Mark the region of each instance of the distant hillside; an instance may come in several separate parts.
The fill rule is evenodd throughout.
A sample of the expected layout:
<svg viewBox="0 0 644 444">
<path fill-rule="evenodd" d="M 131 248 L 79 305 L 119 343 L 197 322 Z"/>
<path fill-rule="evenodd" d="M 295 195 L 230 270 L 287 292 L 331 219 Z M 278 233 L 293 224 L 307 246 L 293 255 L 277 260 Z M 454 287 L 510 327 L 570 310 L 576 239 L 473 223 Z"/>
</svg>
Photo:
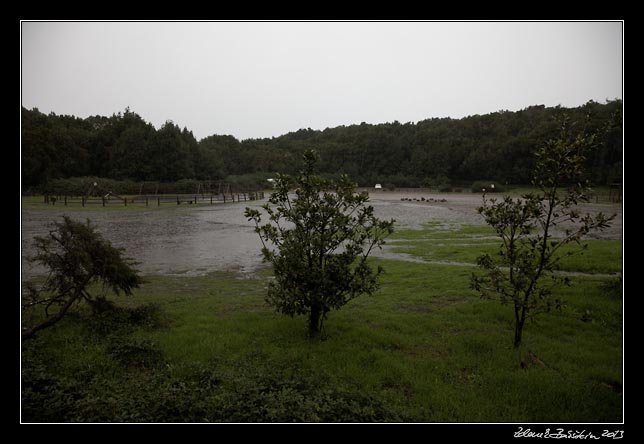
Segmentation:
<svg viewBox="0 0 644 444">
<path fill-rule="evenodd" d="M 513 183 L 529 183 L 535 148 L 558 133 L 556 117 L 565 113 L 578 123 L 576 129 L 601 130 L 598 147 L 587 157 L 593 183 L 604 184 L 617 180 L 621 175 L 622 147 L 621 99 L 602 104 L 591 101 L 577 108 L 533 106 L 517 112 L 502 111 L 459 119 L 443 118 L 403 124 L 397 122 L 374 125 L 365 123 L 322 130 L 301 129 L 275 138 L 239 140 L 231 136 L 212 135 L 197 142 L 191 131 L 168 121 L 158 130 L 129 109 L 109 117 L 94 116 L 83 119 L 72 116 L 46 115 L 36 110 L 22 109 L 22 188 L 38 187 L 54 179 L 84 176 L 95 176 L 116 179 L 169 182 L 181 179 L 222 180 L 230 176 L 282 172 L 293 173 L 303 150 L 313 147 L 321 154 L 321 172 L 331 175 L 346 173 L 361 185 L 371 185 L 376 182 L 401 187 L 458 183 L 465 184 L 484 179 Z"/>
</svg>

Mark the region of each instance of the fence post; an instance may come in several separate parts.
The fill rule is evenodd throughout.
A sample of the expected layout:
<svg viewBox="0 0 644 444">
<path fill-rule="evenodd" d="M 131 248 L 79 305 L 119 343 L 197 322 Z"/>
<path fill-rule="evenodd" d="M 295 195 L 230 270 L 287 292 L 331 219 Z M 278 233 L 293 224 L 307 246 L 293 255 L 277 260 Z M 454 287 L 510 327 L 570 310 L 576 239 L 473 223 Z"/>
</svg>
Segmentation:
<svg viewBox="0 0 644 444">
<path fill-rule="evenodd" d="M 226 202 L 226 195 L 225 194 L 221 195 L 223 196 L 223 200 L 225 204 Z"/>
<path fill-rule="evenodd" d="M 64 199 L 64 205 L 67 206 L 67 197 L 65 194 Z"/>
<path fill-rule="evenodd" d="M 105 207 L 106 203 L 106 198 L 104 197 L 102 197 L 102 206 Z"/>
<path fill-rule="evenodd" d="M 210 194 L 210 202 L 211 206 L 213 202 L 213 196 L 211 192 Z"/>
<path fill-rule="evenodd" d="M 146 195 L 146 207 L 148 207 L 148 198 Z"/>
<path fill-rule="evenodd" d="M 124 198 L 124 205 L 127 206 L 127 198 Z"/>
<path fill-rule="evenodd" d="M 160 197 L 157 197 L 157 206 L 160 206 Z"/>
<path fill-rule="evenodd" d="M 176 197 L 177 201 L 177 205 L 180 205 L 180 201 L 178 196 Z"/>
<path fill-rule="evenodd" d="M 81 204 L 83 208 L 85 205 L 85 197 L 83 196 L 81 196 Z"/>
</svg>

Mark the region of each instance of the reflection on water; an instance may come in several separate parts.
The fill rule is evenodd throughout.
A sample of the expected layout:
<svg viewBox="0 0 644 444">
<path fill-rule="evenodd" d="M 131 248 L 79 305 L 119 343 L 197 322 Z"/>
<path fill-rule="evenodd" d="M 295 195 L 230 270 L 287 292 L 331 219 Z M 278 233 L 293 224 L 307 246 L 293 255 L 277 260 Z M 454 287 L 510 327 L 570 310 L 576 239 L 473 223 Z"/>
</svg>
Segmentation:
<svg viewBox="0 0 644 444">
<path fill-rule="evenodd" d="M 184 274 L 195 275 L 224 270 L 245 271 L 254 271 L 262 265 L 260 252 L 261 243 L 254 230 L 254 225 L 244 217 L 244 207 L 260 207 L 265 202 L 258 201 L 197 207 L 171 206 L 129 212 L 107 211 L 80 211 L 65 207 L 60 213 L 52 211 L 22 210 L 22 265 L 23 279 L 42 273 L 46 270 L 27 263 L 26 258 L 34 253 L 32 243 L 33 235 L 47 235 L 48 224 L 65 213 L 77 220 L 90 219 L 102 235 L 116 246 L 124 248 L 126 256 L 133 258 L 139 262 L 138 268 L 144 274 Z M 430 219 L 437 219 L 449 222 L 479 224 L 484 223 L 475 208 L 481 204 L 480 195 L 458 194 L 445 195 L 447 202 L 438 204 L 401 201 L 401 196 L 393 193 L 373 193 L 370 204 L 374 206 L 376 215 L 383 219 L 396 219 L 396 227 L 417 228 Z M 621 207 L 619 213 L 612 236 L 621 239 Z M 375 252 L 377 256 L 391 257 L 395 254 L 386 250 Z"/>
<path fill-rule="evenodd" d="M 170 207 L 130 212 L 102 211 L 82 212 L 67 208 L 61 212 L 24 210 L 22 216 L 22 254 L 23 278 L 43 273 L 44 269 L 28 263 L 26 257 L 33 254 L 32 240 L 34 235 L 46 235 L 48 224 L 65 213 L 78 220 L 90 219 L 99 232 L 115 246 L 125 249 L 126 256 L 133 258 L 139 262 L 138 268 L 144 274 L 188 274 L 193 275 L 222 270 L 253 271 L 262 265 L 260 252 L 261 244 L 252 224 L 243 215 L 245 206 L 260 207 L 264 202 L 254 201 L 241 204 L 222 204 L 200 207 Z M 412 223 L 426 221 L 426 209 L 406 210 L 402 212 L 399 204 L 381 201 L 371 202 L 383 218 L 394 218 L 398 221 Z"/>
<path fill-rule="evenodd" d="M 33 253 L 32 240 L 34 235 L 46 235 L 48 224 L 65 213 L 78 220 L 90 219 L 101 234 L 115 246 L 124 248 L 126 255 L 139 262 L 138 269 L 144 274 L 180 274 L 197 275 L 220 270 L 254 271 L 262 265 L 260 252 L 261 243 L 254 230 L 254 225 L 244 217 L 244 207 L 260 207 L 264 202 L 254 201 L 241 204 L 235 203 L 198 207 L 164 207 L 132 212 L 104 211 L 76 211 L 67 207 L 59 213 L 50 211 L 22 210 L 22 257 L 23 279 L 44 273 L 44 269 L 27 262 L 25 258 Z M 372 196 L 371 204 L 379 218 L 397 220 L 396 226 L 416 228 L 431 218 L 451 219 L 454 210 L 445 206 L 409 203 L 388 195 L 384 197 Z M 385 250 L 373 254 L 387 257 L 392 255 Z"/>
<path fill-rule="evenodd" d="M 207 207 L 171 208 L 131 212 L 84 212 L 64 211 L 77 221 L 89 218 L 100 233 L 114 245 L 125 249 L 125 254 L 139 262 L 138 269 L 144 274 L 202 274 L 217 270 L 231 270 L 252 271 L 261 265 L 260 249 L 261 243 L 253 230 L 254 226 L 243 217 L 244 206 L 237 204 L 220 204 Z M 22 256 L 23 278 L 45 271 L 27 263 L 26 257 L 33 254 L 32 240 L 34 235 L 46 235 L 48 224 L 63 214 L 25 210 L 22 219 Z M 256 202 L 248 202 L 248 206 L 260 204 Z"/>
</svg>

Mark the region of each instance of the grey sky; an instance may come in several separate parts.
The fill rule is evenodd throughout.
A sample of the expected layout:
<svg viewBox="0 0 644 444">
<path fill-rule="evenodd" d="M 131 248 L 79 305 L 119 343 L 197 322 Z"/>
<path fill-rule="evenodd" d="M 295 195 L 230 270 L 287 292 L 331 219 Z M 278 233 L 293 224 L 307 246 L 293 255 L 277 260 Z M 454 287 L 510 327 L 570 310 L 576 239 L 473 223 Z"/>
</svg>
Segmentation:
<svg viewBox="0 0 644 444">
<path fill-rule="evenodd" d="M 198 139 L 214 134 L 231 134 L 240 139 L 276 136 L 303 128 L 319 129 L 356 123 L 415 122 L 433 117 L 460 117 L 502 110 L 518 110 L 534 104 L 578 106 L 591 99 L 599 102 L 622 97 L 622 22 L 411 22 L 278 22 L 164 22 L 22 22 L 22 106 L 82 117 L 114 114 L 128 107 L 157 128 L 168 119 L 191 130 Z"/>
</svg>

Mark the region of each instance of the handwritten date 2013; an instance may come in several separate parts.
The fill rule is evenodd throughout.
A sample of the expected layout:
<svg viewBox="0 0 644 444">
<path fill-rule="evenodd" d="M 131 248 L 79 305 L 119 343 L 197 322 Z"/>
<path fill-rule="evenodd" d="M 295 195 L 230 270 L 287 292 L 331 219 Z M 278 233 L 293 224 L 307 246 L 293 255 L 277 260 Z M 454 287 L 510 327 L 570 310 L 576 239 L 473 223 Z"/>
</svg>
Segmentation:
<svg viewBox="0 0 644 444">
<path fill-rule="evenodd" d="M 566 430 L 562 428 L 558 428 L 553 430 L 549 428 L 542 432 L 534 431 L 528 428 L 519 427 L 519 430 L 514 433 L 514 438 L 532 438 L 555 439 L 607 439 L 622 439 L 624 434 L 624 430 L 604 430 L 599 436 L 592 432 L 584 430 Z"/>
</svg>

